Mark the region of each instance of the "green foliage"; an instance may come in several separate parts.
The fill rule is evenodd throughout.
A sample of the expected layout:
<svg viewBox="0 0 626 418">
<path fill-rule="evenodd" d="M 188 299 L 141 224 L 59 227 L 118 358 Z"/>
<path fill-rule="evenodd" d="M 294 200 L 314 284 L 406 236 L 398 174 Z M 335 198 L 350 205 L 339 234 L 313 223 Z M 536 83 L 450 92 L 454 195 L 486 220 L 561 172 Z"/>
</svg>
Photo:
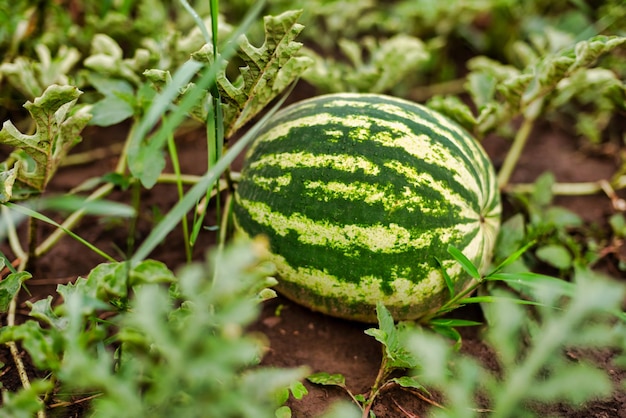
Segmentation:
<svg viewBox="0 0 626 418">
<path fill-rule="evenodd" d="M 274 412 L 284 400 L 280 394 L 288 387 L 297 398 L 304 395 L 303 387 L 296 383 L 307 371 L 303 369 L 286 370 L 258 367 L 262 349 L 260 342 L 244 330 L 259 313 L 257 295 L 264 287 L 271 268 L 262 261 L 266 250 L 262 241 L 236 243 L 222 252 L 212 254 L 212 264 L 190 264 L 175 276 L 161 263 L 147 260 L 132 268 L 126 263 L 103 264 L 95 268 L 86 279 L 80 279 L 74 284 L 59 286 L 58 292 L 63 298 L 63 304 L 52 308 L 51 297 L 31 305 L 32 320 L 18 326 L 2 328 L 0 341 L 20 341 L 39 369 L 52 371 L 63 389 L 76 392 L 96 391 L 100 394 L 92 402 L 92 416 L 104 417 L 125 415 L 165 417 L 178 416 L 217 416 L 274 417 Z M 37 390 L 23 391 L 17 394 L 33 405 L 42 389 L 39 384 Z M 170 292 L 162 283 L 171 283 Z M 100 315 L 106 312 L 106 321 Z"/>
<path fill-rule="evenodd" d="M 312 58 L 314 65 L 304 74 L 304 78 L 323 92 L 342 92 L 351 91 L 358 92 L 381 93 L 390 91 L 411 74 L 417 71 L 422 64 L 430 57 L 421 39 L 399 34 L 391 38 L 379 41 L 372 37 L 364 38 L 360 44 L 348 39 L 340 39 L 338 43 L 340 50 L 348 58 L 348 64 L 330 57 L 326 58 L 310 50 L 305 53 Z M 364 63 L 363 56 L 367 56 L 368 60 Z"/>
<path fill-rule="evenodd" d="M 626 293 L 626 287 L 587 269 L 576 269 L 575 284 L 532 273 L 502 273 L 503 269 L 512 264 L 527 250 L 528 245 L 513 254 L 482 279 L 509 285 L 509 291 L 497 286 L 490 295 L 452 299 L 458 301 L 454 307 L 445 306 L 436 316 L 467 303 L 481 303 L 489 326 L 486 330 L 486 341 L 495 351 L 499 368 L 494 370 L 487 369 L 474 359 L 459 352 L 460 336 L 455 327 L 480 324 L 476 322 L 437 317 L 427 320 L 434 333 L 402 323 L 396 325 L 387 309 L 381 303 L 377 308 L 379 327 L 364 331 L 382 344 L 383 357 L 376 380 L 367 396 L 353 394 L 347 387 L 344 375 L 321 372 L 306 377 L 313 384 L 338 386 L 345 390 L 367 417 L 374 401 L 383 389 L 393 384 L 420 390 L 427 394 L 429 389 L 440 391 L 446 400 L 446 409 L 432 409 L 435 417 L 460 417 L 477 416 L 477 411 L 487 408 L 497 417 L 507 417 L 515 415 L 534 416 L 530 401 L 545 402 L 557 401 L 576 406 L 590 400 L 611 395 L 613 385 L 607 372 L 596 367 L 588 360 L 572 361 L 565 356 L 564 350 L 575 351 L 596 348 L 618 348 L 625 336 L 620 305 Z M 471 273 L 476 269 L 458 250 L 450 249 L 452 255 Z M 388 379 L 389 375 L 396 370 L 411 370 L 410 375 Z M 451 346 L 449 339 L 457 341 Z"/>
<path fill-rule="evenodd" d="M 611 320 L 610 314 L 616 311 L 624 295 L 624 288 L 615 282 L 606 280 L 597 274 L 582 270 L 577 273 L 577 281 L 570 299 L 558 309 L 548 307 L 535 309 L 534 321 L 521 306 L 502 299 L 484 306 L 490 326 L 486 329 L 486 340 L 494 347 L 500 369 L 497 374 L 485 368 L 472 359 L 457 352 L 442 338 L 423 332 L 411 332 L 407 337 L 407 349 L 420 363 L 419 378 L 422 383 L 441 391 L 447 401 L 445 410 L 432 411 L 439 417 L 460 417 L 477 416 L 476 410 L 488 407 L 494 417 L 534 416 L 529 401 L 545 402 L 558 400 L 577 406 L 588 400 L 609 395 L 613 389 L 609 376 L 585 360 L 573 361 L 566 358 L 562 349 L 616 347 L 623 335 L 623 328 Z M 550 301 L 559 305 L 560 292 L 551 292 Z M 486 405 L 476 403 L 478 399 L 486 399 Z"/>
<path fill-rule="evenodd" d="M 8 120 L 0 132 L 0 143 L 8 145 L 10 156 L 0 164 L 0 203 L 6 203 L 0 220 L 1 240 L 20 214 L 48 223 L 94 247 L 72 232 L 74 215 L 61 225 L 32 208 L 8 203 L 43 191 L 87 123 L 106 127 L 131 118 L 132 128 L 119 168 L 107 178 L 122 179 L 125 187 L 139 179 L 146 188 L 158 181 L 166 162 L 162 149 L 179 125 L 191 116 L 231 137 L 301 76 L 321 91 L 388 92 L 422 102 L 452 117 L 481 139 L 489 133 L 517 137 L 509 155 L 519 154 L 535 120 L 559 123 L 598 146 L 610 138 L 621 145 L 622 128 L 615 129 L 617 117 L 624 109 L 626 7 L 621 0 L 606 0 L 595 9 L 581 1 L 513 0 L 447 1 L 309 1 L 304 11 L 283 11 L 302 7 L 302 2 L 235 0 L 221 4 L 222 16 L 210 18 L 209 2 L 196 2 L 197 22 L 179 2 L 139 1 L 74 2 L 78 11 L 61 2 L 16 0 L 0 9 L 0 111 Z M 215 254 L 212 263 L 190 265 L 174 275 L 165 264 L 146 258 L 214 184 L 267 120 L 262 118 L 226 153 L 211 148 L 213 164 L 164 216 L 128 262 L 98 264 L 86 277 L 57 289 L 60 303 L 52 296 L 30 303 L 31 321 L 0 329 L 1 342 L 19 342 L 46 380 L 32 380 L 30 387 L 16 392 L 2 391 L 2 417 L 31 417 L 52 399 L 97 392 L 89 413 L 93 416 L 291 416 L 286 399 L 306 400 L 306 390 L 299 380 L 308 373 L 306 369 L 284 370 L 259 366 L 263 343 L 245 329 L 259 314 L 258 301 L 269 294 L 271 268 L 262 262 L 261 245 L 239 243 Z M 331 407 L 325 417 L 373 416 L 372 405 L 391 386 L 411 387 L 427 396 L 432 388 L 443 395 L 446 409 L 433 408 L 431 416 L 468 417 L 487 407 L 493 416 L 534 416 L 530 405 L 556 401 L 576 405 L 608 395 L 612 388 L 608 376 L 584 358 L 589 349 L 624 348 L 623 286 L 589 270 L 603 254 L 618 252 L 626 233 L 623 213 L 611 215 L 602 236 L 574 213 L 554 204 L 554 195 L 565 189 L 548 172 L 524 188 L 509 188 L 507 171 L 515 166 L 515 158 L 503 165 L 501 185 L 514 210 L 503 224 L 492 269 L 482 275 L 459 250 L 448 250 L 476 284 L 459 294 L 449 285 L 450 301 L 421 325 L 396 324 L 382 304 L 377 309 L 379 325 L 365 331 L 382 345 L 380 372 L 368 395 L 350 393 L 343 375 L 321 372 L 307 377 L 311 383 L 342 387 L 354 401 Z M 482 331 L 500 369 L 491 371 L 459 351 L 462 341 L 458 328 L 479 323 L 451 317 L 458 307 L 479 302 L 487 319 Z M 128 206 L 98 200 L 109 189 L 100 189 L 90 198 L 44 199 L 36 209 L 122 217 L 134 215 Z M 0 312 L 7 312 L 31 274 L 13 269 L 0 281 Z M 24 101 L 32 120 L 20 120 L 20 106 Z M 609 186 L 624 188 L 619 171 Z M 547 269 L 572 282 L 536 273 Z M 255 19 L 261 8 L 275 16 Z M 216 22 L 217 30 L 210 34 L 203 28 Z M 565 356 L 567 352 L 582 353 L 576 361 Z M 0 267 L 10 266 L 2 253 Z M 614 364 L 626 364 L 623 353 Z M 132 174 L 126 174 L 126 156 Z"/>
<path fill-rule="evenodd" d="M 309 58 L 296 55 L 302 44 L 294 41 L 304 27 L 296 22 L 302 12 L 298 11 L 290 11 L 277 16 L 268 16 L 264 18 L 265 40 L 259 48 L 252 46 L 244 35 L 239 42 L 239 50 L 238 55 L 246 65 L 240 69 L 240 74 L 233 82 L 229 81 L 224 72 L 219 72 L 217 80 L 223 102 L 225 136 L 229 137 L 270 103 L 273 99 L 290 85 L 312 62 Z M 214 55 L 211 44 L 207 44 L 191 56 L 202 62 L 212 62 Z"/>
<path fill-rule="evenodd" d="M 71 84 L 68 75 L 72 69 L 78 62 L 80 58 L 80 54 L 78 50 L 74 48 L 63 46 L 58 49 L 56 56 L 53 57 L 49 48 L 43 44 L 35 45 L 36 59 L 30 59 L 27 57 L 16 57 L 15 62 L 6 62 L 0 65 L 0 72 L 14 88 L 18 90 L 27 98 L 31 100 L 42 95 L 45 90 L 50 86 L 54 84 L 64 85 Z"/>
<path fill-rule="evenodd" d="M 582 97 L 584 104 L 594 103 L 598 110 L 614 109 L 619 103 L 623 103 L 624 91 L 619 82 L 602 70 L 589 68 L 594 66 L 601 56 L 626 43 L 626 38 L 615 36 L 597 36 L 553 52 L 546 46 L 530 46 L 526 44 L 517 43 L 520 59 L 526 66 L 522 69 L 503 64 L 491 58 L 480 56 L 471 59 L 468 63 L 468 67 L 471 71 L 467 78 L 467 90 L 480 111 L 474 122 L 474 131 L 482 135 L 504 125 L 517 115 L 521 114 L 533 120 L 547 108 L 553 110 L 574 97 Z M 438 110 L 443 111 L 468 126 L 468 110 L 458 105 L 447 111 L 437 100 L 433 104 Z M 600 74 L 604 74 L 598 82 L 603 87 L 592 96 L 586 92 L 594 86 L 589 79 L 598 79 Z M 602 128 L 600 121 L 597 128 Z M 601 120 L 606 122 L 606 116 Z"/>
<path fill-rule="evenodd" d="M 0 143 L 9 145 L 18 149 L 8 159 L 0 165 L 3 173 L 3 202 L 10 200 L 15 191 L 15 183 L 19 183 L 18 194 L 22 194 L 28 191 L 40 192 L 44 190 L 48 182 L 52 177 L 61 161 L 72 147 L 81 140 L 80 133 L 91 117 L 87 107 L 73 108 L 81 92 L 76 87 L 68 86 L 50 85 L 43 94 L 32 101 L 27 102 L 24 106 L 30 113 L 36 124 L 35 133 L 31 135 L 22 134 L 9 120 L 5 122 L 0 133 Z"/>
</svg>

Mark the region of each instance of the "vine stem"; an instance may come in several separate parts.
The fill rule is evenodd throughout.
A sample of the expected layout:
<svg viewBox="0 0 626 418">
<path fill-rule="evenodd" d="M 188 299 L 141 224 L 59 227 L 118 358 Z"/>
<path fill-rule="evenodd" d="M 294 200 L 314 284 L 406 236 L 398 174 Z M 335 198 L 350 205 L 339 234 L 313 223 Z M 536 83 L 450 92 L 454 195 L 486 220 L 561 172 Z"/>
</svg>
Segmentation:
<svg viewBox="0 0 626 418">
<path fill-rule="evenodd" d="M 502 166 L 498 174 L 497 179 L 500 190 L 503 190 L 507 185 L 514 170 L 531 133 L 535 120 L 535 118 L 526 117 L 516 134 L 512 145 L 506 156 Z"/>
</svg>

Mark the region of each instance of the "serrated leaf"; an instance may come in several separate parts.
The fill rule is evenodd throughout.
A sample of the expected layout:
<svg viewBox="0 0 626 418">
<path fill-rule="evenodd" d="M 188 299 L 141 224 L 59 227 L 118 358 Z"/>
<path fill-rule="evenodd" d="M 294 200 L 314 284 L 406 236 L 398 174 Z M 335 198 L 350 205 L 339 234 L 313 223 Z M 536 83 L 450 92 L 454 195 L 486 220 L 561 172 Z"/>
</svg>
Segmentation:
<svg viewBox="0 0 626 418">
<path fill-rule="evenodd" d="M 217 79 L 221 97 L 225 103 L 224 110 L 225 137 L 229 137 L 264 108 L 296 79 L 312 62 L 310 58 L 296 55 L 301 47 L 301 43 L 293 41 L 304 27 L 296 22 L 302 11 L 288 11 L 277 16 L 265 16 L 264 21 L 265 39 L 263 44 L 258 48 L 253 46 L 245 36 L 241 37 L 239 55 L 246 65 L 240 69 L 241 77 L 234 82 L 229 81 L 223 72 L 219 74 Z"/>
<path fill-rule="evenodd" d="M 69 114 L 82 92 L 73 86 L 66 86 L 52 85 L 46 89 L 43 95 L 24 105 L 35 121 L 36 125 L 36 132 L 32 135 L 27 135 L 20 132 L 10 121 L 6 121 L 0 131 L 0 142 L 20 149 L 30 157 L 35 163 L 34 170 L 26 170 L 24 166 L 18 166 L 16 180 L 38 191 L 43 191 L 54 174 L 60 163 L 70 149 L 81 140 L 80 133 L 91 117 L 84 106 L 72 115 Z"/>
<path fill-rule="evenodd" d="M 39 96 L 43 93 L 45 88 L 53 84 L 65 85 L 69 83 L 69 79 L 67 75 L 75 64 L 79 62 L 80 58 L 80 54 L 77 49 L 68 47 L 64 45 L 60 46 L 55 57 L 53 57 L 49 48 L 44 43 L 36 43 L 35 50 L 38 60 L 31 60 L 21 56 L 16 58 L 14 62 L 7 62 L 0 65 L 0 77 L 5 76 L 10 83 L 18 90 L 22 92 L 28 99 L 33 99 Z"/>
<path fill-rule="evenodd" d="M 472 112 L 471 109 L 456 96 L 435 96 L 426 103 L 428 107 L 441 113 L 460 124 L 462 126 L 469 131 L 472 131 L 476 125 L 477 121 Z"/>
<path fill-rule="evenodd" d="M 415 359 L 408 355 L 401 343 L 400 331 L 396 326 L 393 318 L 389 311 L 382 302 L 378 302 L 376 308 L 378 323 L 380 328 L 372 328 L 365 330 L 365 334 L 373 337 L 384 346 L 384 355 L 388 360 L 386 366 L 388 370 L 399 368 L 408 368 L 413 367 L 415 363 Z"/>
</svg>

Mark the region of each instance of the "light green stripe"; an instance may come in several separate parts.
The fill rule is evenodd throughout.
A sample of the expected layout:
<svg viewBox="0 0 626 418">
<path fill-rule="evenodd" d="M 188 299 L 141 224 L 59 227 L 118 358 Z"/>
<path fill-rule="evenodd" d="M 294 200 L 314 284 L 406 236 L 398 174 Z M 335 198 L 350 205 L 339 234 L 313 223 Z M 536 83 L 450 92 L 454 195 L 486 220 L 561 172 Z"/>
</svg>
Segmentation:
<svg viewBox="0 0 626 418">
<path fill-rule="evenodd" d="M 474 223 L 460 224 L 452 228 L 434 228 L 426 231 L 418 237 L 413 238 L 410 231 L 393 223 L 388 225 L 361 226 L 352 224 L 336 225 L 329 222 L 316 222 L 298 213 L 287 215 L 273 211 L 270 206 L 264 203 L 241 199 L 238 203 L 246 210 L 254 221 L 275 231 L 278 235 L 285 236 L 292 231 L 298 235 L 299 242 L 307 245 L 326 246 L 344 251 L 348 253 L 354 250 L 355 245 L 366 248 L 370 251 L 384 253 L 399 253 L 404 252 L 409 248 L 421 248 L 429 246 L 433 236 L 437 236 L 443 244 L 453 239 L 458 232 L 462 234 L 469 233 L 478 226 Z"/>
<path fill-rule="evenodd" d="M 385 211 L 389 212 L 406 208 L 410 213 L 419 207 L 421 213 L 434 213 L 439 209 L 438 206 L 426 201 L 423 196 L 418 195 L 410 188 L 406 186 L 401 195 L 396 195 L 390 186 L 377 183 L 353 182 L 348 184 L 340 182 L 334 181 L 325 182 L 321 181 L 307 181 L 304 185 L 306 189 L 311 190 L 310 195 L 318 199 L 325 201 L 332 199 L 340 198 L 346 200 L 363 202 L 367 204 L 374 204 L 379 203 L 383 205 Z"/>
<path fill-rule="evenodd" d="M 375 119 L 375 124 L 389 129 L 394 131 L 403 133 L 405 135 L 392 135 L 388 132 L 376 135 L 371 135 L 369 139 L 387 146 L 392 146 L 403 149 L 407 153 L 428 163 L 436 166 L 448 169 L 454 166 L 454 170 L 449 170 L 454 179 L 472 193 L 481 195 L 481 188 L 476 179 L 463 163 L 449 149 L 439 142 L 433 140 L 430 136 L 423 134 L 415 135 L 408 126 L 400 122 L 395 122 L 379 119 Z M 420 123 L 426 124 L 426 121 L 420 119 Z"/>
<path fill-rule="evenodd" d="M 441 293 L 445 288 L 445 283 L 438 269 L 432 270 L 431 266 L 420 266 L 416 264 L 416 268 L 423 270 L 431 270 L 428 275 L 417 283 L 410 281 L 399 272 L 398 277 L 384 278 L 385 281 L 391 282 L 394 289 L 393 294 L 384 294 L 381 284 L 383 279 L 371 276 L 363 277 L 356 283 L 349 282 L 331 275 L 324 271 L 308 267 L 292 268 L 281 255 L 271 255 L 272 261 L 279 267 L 281 277 L 290 282 L 298 283 L 305 288 L 311 289 L 317 294 L 336 299 L 354 300 L 374 306 L 379 301 L 384 300 L 386 306 L 406 306 L 408 300 L 418 304 L 421 299 L 430 302 L 429 298 Z M 450 277 L 457 277 L 461 272 L 461 268 L 458 263 L 444 260 L 444 265 Z"/>
<path fill-rule="evenodd" d="M 306 152 L 266 154 L 257 160 L 250 163 L 249 167 L 252 171 L 259 167 L 274 166 L 284 169 L 288 168 L 305 167 L 325 167 L 352 173 L 362 169 L 367 175 L 378 175 L 380 171 L 379 167 L 364 157 L 344 154 L 345 155 L 330 155 L 326 154 L 318 155 Z"/>
<path fill-rule="evenodd" d="M 252 175 L 251 178 L 253 183 L 257 186 L 263 189 L 273 192 L 279 192 L 282 187 L 288 186 L 291 182 L 292 178 L 291 174 L 289 172 L 283 175 L 274 177 L 269 177 L 257 175 Z"/>
<path fill-rule="evenodd" d="M 387 167 L 395 171 L 406 178 L 410 182 L 425 188 L 430 188 L 436 191 L 442 195 L 443 199 L 449 202 L 460 209 L 460 217 L 465 218 L 479 220 L 480 214 L 476 213 L 466 201 L 462 197 L 451 190 L 449 185 L 443 181 L 434 179 L 428 172 L 419 172 L 412 167 L 405 165 L 398 161 L 390 161 L 383 164 Z"/>
<path fill-rule="evenodd" d="M 463 163 L 455 157 L 452 150 L 435 141 L 427 135 L 416 135 L 406 124 L 368 116 L 354 115 L 348 115 L 339 117 L 326 113 L 321 113 L 314 115 L 300 118 L 294 121 L 284 122 L 272 128 L 271 132 L 262 137 L 262 141 L 269 142 L 279 139 L 287 135 L 292 128 L 322 125 L 339 124 L 352 128 L 350 132 L 351 137 L 358 140 L 370 140 L 387 146 L 401 148 L 411 155 L 421 159 L 426 162 L 444 168 L 455 167 L 454 178 L 459 184 L 463 184 L 469 192 L 479 195 L 479 201 L 483 201 L 482 190 L 481 186 Z M 350 155 L 334 156 L 317 156 L 310 154 L 300 152 L 276 154 L 265 156 L 250 165 L 252 167 L 263 164 L 277 165 L 283 168 L 288 168 L 300 166 L 330 166 L 345 171 L 353 163 L 351 159 L 358 158 Z M 405 117 L 423 125 L 442 136 L 450 137 L 453 133 L 443 129 L 414 114 L 403 111 L 400 107 L 386 105 L 385 111 L 398 113 Z M 405 134 L 401 136 L 384 131 L 374 135 L 369 131 L 372 125 L 378 126 Z M 468 147 L 462 142 L 457 149 L 467 156 Z M 373 106 L 371 104 L 346 101 L 345 105 Z M 473 151 L 469 158 L 473 161 L 480 161 L 479 154 Z M 359 158 L 359 168 L 363 168 L 365 158 Z M 333 102 L 333 106 L 342 106 L 342 101 Z M 463 135 L 463 132 L 457 129 L 453 135 Z M 339 132 L 328 130 L 332 136 L 336 136 Z M 275 160 L 283 158 L 290 160 L 284 162 Z M 464 135 L 468 142 L 473 140 Z M 367 173 L 371 173 L 372 169 L 368 168 Z M 369 162 L 370 167 L 376 166 Z"/>
</svg>

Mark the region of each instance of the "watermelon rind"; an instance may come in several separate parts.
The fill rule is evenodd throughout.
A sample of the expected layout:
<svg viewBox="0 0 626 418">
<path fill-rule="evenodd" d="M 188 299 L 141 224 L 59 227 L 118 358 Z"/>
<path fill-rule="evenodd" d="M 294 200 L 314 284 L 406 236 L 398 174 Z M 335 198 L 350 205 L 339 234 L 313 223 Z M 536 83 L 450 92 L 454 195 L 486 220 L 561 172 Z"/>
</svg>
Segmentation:
<svg viewBox="0 0 626 418">
<path fill-rule="evenodd" d="M 451 296 L 440 269 L 445 268 L 458 293 L 472 284 L 472 280 L 447 251 L 449 245 L 456 247 L 482 271 L 488 267 L 500 224 L 501 202 L 493 166 L 481 145 L 457 124 L 440 114 L 423 106 L 403 99 L 377 94 L 343 93 L 320 96 L 293 104 L 273 116 L 247 151 L 234 201 L 233 214 L 237 230 L 248 236 L 265 235 L 269 239 L 272 262 L 276 265 L 278 280 L 277 290 L 287 297 L 314 310 L 338 317 L 367 322 L 376 322 L 376 303 L 381 300 L 397 320 L 418 319 L 434 312 Z"/>
</svg>

